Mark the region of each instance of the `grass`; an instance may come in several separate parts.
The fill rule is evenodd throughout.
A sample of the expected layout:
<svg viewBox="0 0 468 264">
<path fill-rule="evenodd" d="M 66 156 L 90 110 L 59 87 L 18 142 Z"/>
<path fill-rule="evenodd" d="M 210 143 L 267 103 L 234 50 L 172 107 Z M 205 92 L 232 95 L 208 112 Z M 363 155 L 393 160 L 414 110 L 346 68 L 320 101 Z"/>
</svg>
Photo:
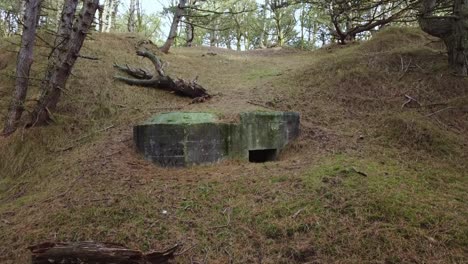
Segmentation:
<svg viewBox="0 0 468 264">
<path fill-rule="evenodd" d="M 133 55 L 139 36 L 98 34 L 85 44 L 84 53 L 99 57 L 99 61 L 79 61 L 55 117 L 57 122 L 49 126 L 19 131 L 11 137 L 0 142 L 0 263 L 26 263 L 29 256 L 26 246 L 47 240 L 58 241 L 94 240 L 119 242 L 143 250 L 164 249 L 180 241 L 187 250 L 176 262 L 205 261 L 211 263 L 465 263 L 468 259 L 467 155 L 466 80 L 451 75 L 439 46 L 418 30 L 390 28 L 369 41 L 344 47 L 332 46 L 313 52 L 296 51 L 291 49 L 238 52 L 209 48 L 174 49 L 171 55 L 161 55 L 169 64 L 167 70 L 171 75 L 190 78 L 200 75 L 200 82 L 216 95 L 210 102 L 195 104 L 162 91 L 127 86 L 113 81 L 113 62 L 152 66 Z M 131 127 L 168 107 L 191 111 L 206 111 L 228 116 L 239 111 L 263 109 L 249 100 L 280 110 L 300 111 L 302 120 L 302 136 L 282 154 L 279 162 L 259 164 L 231 161 L 217 165 L 178 169 L 160 168 L 145 161 L 133 151 Z M 0 109 L 6 109 L 12 85 L 12 79 L 0 78 Z M 404 107 L 405 95 L 414 96 L 422 106 L 412 103 Z M 12 58 L 0 74 L 10 74 L 15 64 Z M 0 57 L 5 56 L 9 44 L 0 41 Z M 37 88 L 32 88 L 29 99 L 37 97 Z M 45 66 L 37 62 L 35 73 Z M 217 56 L 201 56 L 214 51 Z M 37 54 L 47 54 L 41 48 Z"/>
</svg>

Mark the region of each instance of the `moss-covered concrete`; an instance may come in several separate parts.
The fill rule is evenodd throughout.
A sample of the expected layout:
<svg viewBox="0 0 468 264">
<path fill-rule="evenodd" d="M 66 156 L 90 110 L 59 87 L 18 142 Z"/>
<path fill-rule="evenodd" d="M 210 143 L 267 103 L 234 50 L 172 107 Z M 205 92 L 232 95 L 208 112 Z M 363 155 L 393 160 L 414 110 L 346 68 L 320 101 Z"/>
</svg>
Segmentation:
<svg viewBox="0 0 468 264">
<path fill-rule="evenodd" d="M 215 114 L 209 113 L 185 112 L 169 112 L 171 113 L 166 113 L 155 116 L 146 121 L 145 124 L 190 124 L 211 123 L 216 122 L 218 118 Z"/>
<path fill-rule="evenodd" d="M 162 166 L 173 167 L 212 163 L 228 158 L 248 160 L 250 151 L 269 150 L 275 152 L 274 159 L 279 151 L 285 147 L 289 141 L 299 136 L 299 114 L 291 112 L 256 112 L 240 113 L 240 123 L 221 123 L 215 114 L 207 113 L 190 113 L 174 112 L 157 115 L 141 125 L 134 127 L 134 140 L 138 151 L 148 159 Z"/>
</svg>

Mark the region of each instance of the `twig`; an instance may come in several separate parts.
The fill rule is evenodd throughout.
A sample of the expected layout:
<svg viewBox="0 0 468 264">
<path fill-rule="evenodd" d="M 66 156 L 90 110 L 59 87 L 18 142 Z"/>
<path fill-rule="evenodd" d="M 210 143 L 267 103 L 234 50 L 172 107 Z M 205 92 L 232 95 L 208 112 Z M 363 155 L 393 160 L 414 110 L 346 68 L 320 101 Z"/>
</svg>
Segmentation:
<svg viewBox="0 0 468 264">
<path fill-rule="evenodd" d="M 410 58 L 409 62 L 405 65 L 405 64 L 404 60 L 402 56 L 400 56 L 401 60 L 401 70 L 403 71 L 402 75 L 397 79 L 400 80 L 405 76 L 409 69 L 412 63 L 412 59 Z"/>
<path fill-rule="evenodd" d="M 229 208 L 226 208 L 223 212 L 223 214 L 226 214 L 227 212 L 226 220 L 227 220 L 225 225 L 222 225 L 211 227 L 211 229 L 216 229 L 225 228 L 230 226 L 231 218 L 232 209 L 228 207 Z"/>
<path fill-rule="evenodd" d="M 444 108 L 434 112 L 427 115 L 426 116 L 426 117 L 430 117 L 439 113 L 450 109 L 454 109 L 454 107 L 447 107 L 445 108 Z"/>
<path fill-rule="evenodd" d="M 85 59 L 92 60 L 100 60 L 100 58 L 96 57 L 89 56 L 85 55 L 79 55 L 78 57 Z"/>
<path fill-rule="evenodd" d="M 182 255 L 192 249 L 195 248 L 196 244 L 193 244 L 193 245 L 185 249 L 178 253 L 174 254 L 174 256 L 178 256 Z"/>
<path fill-rule="evenodd" d="M 254 105 L 263 107 L 269 109 L 273 109 L 273 108 L 261 103 L 257 103 L 252 101 L 247 101 L 247 103 Z"/>
<path fill-rule="evenodd" d="M 296 218 L 303 210 L 304 212 L 304 208 L 303 208 L 301 209 L 300 209 L 295 213 L 292 215 L 292 218 Z"/>
<path fill-rule="evenodd" d="M 409 100 L 405 102 L 402 106 L 402 108 L 403 108 L 410 103 L 413 102 L 417 103 L 419 106 L 423 106 L 419 103 L 419 101 L 414 98 L 410 96 L 405 94 L 405 97 Z"/>
</svg>

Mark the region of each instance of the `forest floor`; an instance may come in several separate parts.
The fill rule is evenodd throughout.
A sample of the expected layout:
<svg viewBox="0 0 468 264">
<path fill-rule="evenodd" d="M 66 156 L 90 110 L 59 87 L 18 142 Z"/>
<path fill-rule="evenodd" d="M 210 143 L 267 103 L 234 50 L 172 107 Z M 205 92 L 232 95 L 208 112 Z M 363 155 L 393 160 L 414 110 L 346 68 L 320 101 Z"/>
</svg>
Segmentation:
<svg viewBox="0 0 468 264">
<path fill-rule="evenodd" d="M 215 95 L 210 101 L 198 104 L 163 91 L 129 86 L 113 81 L 113 63 L 140 65 L 152 69 L 150 63 L 135 56 L 135 47 L 141 39 L 133 35 L 95 34 L 86 43 L 82 53 L 100 60 L 79 60 L 51 126 L 28 129 L 21 129 L 11 137 L 0 139 L 0 263 L 27 263 L 30 255 L 26 246 L 45 241 L 71 241 L 86 240 L 118 242 L 145 251 L 165 249 L 179 242 L 183 245 L 176 263 L 468 263 L 468 80 L 452 75 L 447 67 L 443 46 L 417 30 L 392 28 L 381 33 L 370 41 L 343 46 L 331 46 L 315 51 L 278 49 L 238 52 L 212 48 L 176 48 L 168 55 L 161 55 L 169 74 L 188 79 L 199 76 L 199 82 Z M 282 153 L 279 161 L 258 164 L 239 161 L 226 161 L 216 165 L 176 169 L 163 168 L 153 165 L 134 152 L 131 127 L 158 113 L 170 111 L 208 111 L 227 116 L 243 111 L 260 109 L 290 110 L 301 113 L 301 137 Z M 0 120 L 5 115 L 13 84 L 15 58 L 11 52 L 14 39 L 0 40 Z M 33 74 L 39 79 L 45 66 L 41 58 L 48 55 L 46 49 L 38 49 Z M 37 80 L 32 80 L 34 85 L 26 106 L 31 109 L 39 92 Z M 418 100 L 408 102 L 407 95 Z M 155 50 L 150 43 L 143 46 Z"/>
</svg>

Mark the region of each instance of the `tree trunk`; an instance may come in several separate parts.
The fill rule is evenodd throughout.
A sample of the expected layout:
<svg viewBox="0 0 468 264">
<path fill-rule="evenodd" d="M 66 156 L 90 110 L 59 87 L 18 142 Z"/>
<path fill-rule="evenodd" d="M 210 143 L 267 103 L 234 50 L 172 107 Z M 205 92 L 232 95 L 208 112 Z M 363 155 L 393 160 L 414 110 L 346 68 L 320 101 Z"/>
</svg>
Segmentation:
<svg viewBox="0 0 468 264">
<path fill-rule="evenodd" d="M 102 12 L 102 28 L 100 25 L 100 32 L 106 32 L 106 31 L 108 27 L 112 5 L 112 0 L 105 0 L 103 5 L 101 6 L 103 7 Z"/>
<path fill-rule="evenodd" d="M 62 17 L 62 24 L 59 30 L 58 36 L 56 41 L 61 41 L 64 43 L 59 48 L 55 49 L 54 58 L 57 58 L 50 64 L 46 78 L 43 84 L 43 92 L 40 96 L 39 101 L 32 114 L 32 121 L 31 125 L 46 125 L 51 119 L 51 112 L 54 111 L 60 98 L 62 90 L 64 89 L 72 69 L 79 55 L 80 50 L 87 35 L 92 25 L 95 14 L 100 0 L 85 0 L 77 20 L 73 25 L 72 21 L 74 12 L 78 0 L 66 0 Z"/>
<path fill-rule="evenodd" d="M 259 48 L 262 48 L 260 49 L 266 48 L 267 44 L 266 24 L 267 18 L 267 8 L 269 4 L 269 0 L 265 0 L 262 10 L 262 19 L 261 23 L 262 23 L 261 27 L 262 27 L 259 38 L 260 39 Z"/>
<path fill-rule="evenodd" d="M 250 42 L 248 37 L 248 33 L 246 32 L 243 37 L 244 37 L 244 50 L 246 51 L 250 49 Z"/>
<path fill-rule="evenodd" d="M 24 17 L 26 9 L 26 3 L 28 3 L 24 0 L 21 0 L 20 3 L 18 18 L 19 19 L 18 28 L 18 35 L 22 35 L 23 33 L 23 26 L 20 25 L 25 25 Z"/>
<path fill-rule="evenodd" d="M 464 76 L 468 76 L 468 30 L 466 27 L 468 20 L 467 14 L 468 8 L 468 0 L 455 0 L 453 6 L 453 15 L 440 17 L 432 16 L 437 5 L 437 1 L 433 0 L 425 0 L 422 4 L 421 12 L 422 14 L 419 19 L 419 23 L 423 31 L 431 35 L 442 39 L 447 47 L 449 66 L 459 75 Z"/>
<path fill-rule="evenodd" d="M 107 24 L 106 32 L 109 32 L 114 29 L 115 22 L 118 11 L 118 7 L 120 2 L 119 0 L 112 0 L 112 4 L 110 10 L 111 13 L 110 14 Z"/>
<path fill-rule="evenodd" d="M 190 22 L 190 21 L 189 17 L 187 17 L 185 18 L 187 23 L 186 24 L 185 31 L 186 29 L 186 47 L 192 47 L 193 45 L 194 36 L 194 32 L 195 28 L 194 27 Z"/>
<path fill-rule="evenodd" d="M 135 32 L 135 10 L 136 0 L 130 0 L 129 11 L 128 19 L 127 24 L 128 33 L 129 32 Z"/>
<path fill-rule="evenodd" d="M 142 28 L 143 19 L 142 14 L 141 4 L 140 0 L 136 0 L 136 26 L 137 24 L 136 32 L 140 32 Z"/>
<path fill-rule="evenodd" d="M 44 243 L 29 247 L 32 253 L 32 264 L 48 264 L 53 263 L 72 264 L 76 263 L 97 264 L 109 263 L 130 264 L 162 264 L 169 263 L 169 260 L 173 259 L 175 251 L 180 247 L 178 245 L 163 252 L 152 252 L 144 255 L 141 251 L 129 249 L 121 245 L 108 243 L 82 242 L 76 242 L 74 243 Z"/>
<path fill-rule="evenodd" d="M 274 13 L 275 17 L 274 17 L 277 34 L 277 44 L 280 48 L 281 47 L 285 44 L 284 43 L 283 28 L 281 24 L 281 18 L 282 16 L 278 10 L 275 10 Z"/>
<path fill-rule="evenodd" d="M 98 8 L 98 20 L 99 32 L 104 32 L 104 20 L 105 16 L 104 13 L 106 6 L 105 8 L 105 3 L 104 5 L 100 5 Z"/>
<path fill-rule="evenodd" d="M 216 37 L 216 35 L 215 30 L 211 29 L 210 32 L 210 47 L 215 47 Z"/>
<path fill-rule="evenodd" d="M 36 31 L 41 7 L 42 0 L 27 0 L 25 5 L 24 24 L 23 32 L 21 40 L 21 47 L 18 54 L 16 72 L 16 77 L 15 86 L 12 99 L 10 104 L 9 111 L 7 115 L 3 132 L 4 135 L 8 135 L 14 132 L 17 128 L 17 124 L 21 117 L 24 110 L 24 102 L 26 97 L 29 84 L 30 71 L 33 61 L 33 54 Z"/>
<path fill-rule="evenodd" d="M 241 51 L 241 41 L 242 35 L 238 34 L 236 37 L 236 49 L 237 51 Z"/>
<path fill-rule="evenodd" d="M 449 64 L 455 70 L 457 74 L 464 76 L 468 76 L 468 31 L 467 27 L 468 17 L 467 10 L 468 12 L 468 0 L 454 0 L 454 14 L 457 19 L 454 19 L 452 25 L 452 32 L 453 32 L 449 38 L 443 39 L 447 47 Z"/>
<path fill-rule="evenodd" d="M 179 22 L 184 14 L 185 10 L 184 11 L 187 1 L 188 0 L 180 0 L 178 5 L 175 11 L 173 19 L 168 37 L 164 45 L 162 46 L 160 50 L 164 53 L 168 53 L 175 40 L 177 36 Z"/>
<path fill-rule="evenodd" d="M 306 4 L 303 4 L 301 9 L 300 22 L 300 29 L 301 39 L 300 46 L 301 44 L 301 49 L 304 49 L 305 47 L 305 24 Z"/>
</svg>

